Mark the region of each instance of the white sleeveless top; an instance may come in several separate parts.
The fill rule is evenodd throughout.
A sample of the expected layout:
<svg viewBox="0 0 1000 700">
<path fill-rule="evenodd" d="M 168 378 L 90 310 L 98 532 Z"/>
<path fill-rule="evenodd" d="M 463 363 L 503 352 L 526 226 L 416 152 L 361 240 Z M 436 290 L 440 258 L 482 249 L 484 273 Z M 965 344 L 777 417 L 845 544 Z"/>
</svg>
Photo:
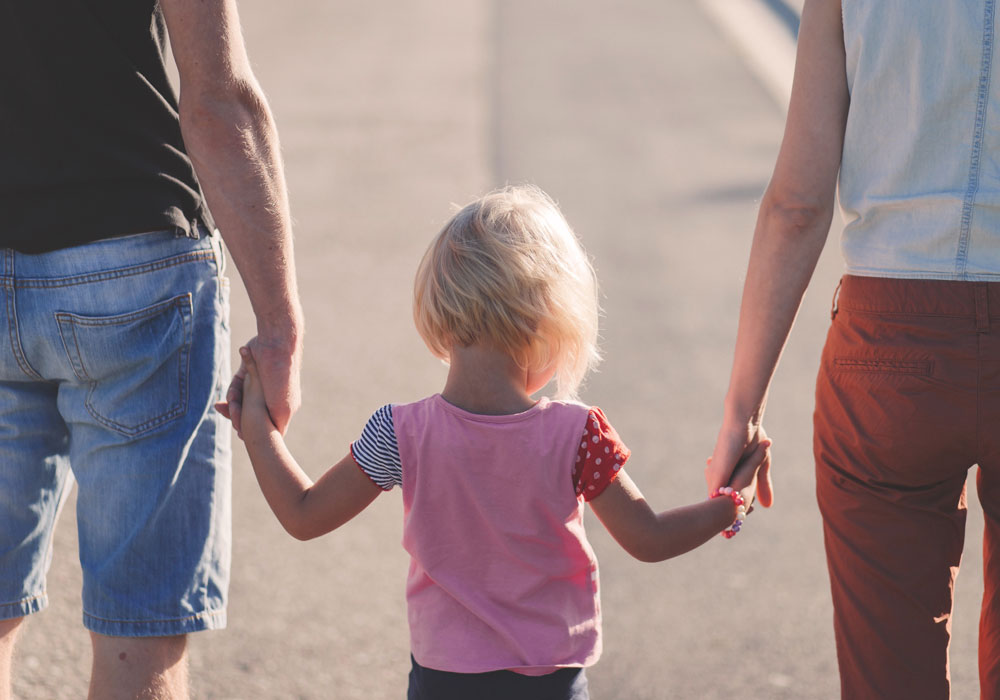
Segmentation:
<svg viewBox="0 0 1000 700">
<path fill-rule="evenodd" d="M 841 240 L 848 274 L 885 277 L 972 280 L 1000 280 L 1000 78 L 995 40 L 996 0 L 842 0 L 847 77 L 850 99 L 838 194 L 846 224 Z"/>
</svg>

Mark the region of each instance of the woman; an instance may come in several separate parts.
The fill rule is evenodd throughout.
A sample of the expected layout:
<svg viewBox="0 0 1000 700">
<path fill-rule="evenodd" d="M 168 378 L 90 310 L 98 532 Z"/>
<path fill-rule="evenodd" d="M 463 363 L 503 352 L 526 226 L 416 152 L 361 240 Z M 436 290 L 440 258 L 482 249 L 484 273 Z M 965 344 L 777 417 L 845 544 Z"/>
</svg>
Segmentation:
<svg viewBox="0 0 1000 700">
<path fill-rule="evenodd" d="M 977 486 L 985 514 L 985 594 L 980 629 L 980 679 L 983 698 L 1000 698 L 1000 154 L 1000 91 L 992 84 L 995 0 L 878 0 L 807 0 L 802 16 L 796 72 L 783 143 L 758 218 L 743 297 L 733 368 L 722 427 L 706 476 L 710 490 L 726 482 L 736 462 L 763 439 L 762 417 L 770 380 L 830 227 L 839 172 L 839 199 L 847 222 L 841 242 L 846 264 L 818 377 L 814 443 L 817 481 L 835 614 L 835 629 L 843 698 L 945 698 L 949 696 L 948 648 L 953 586 L 964 542 L 966 471 L 978 463 Z M 759 497 L 763 506 L 772 503 L 771 483 L 764 477 Z"/>
</svg>

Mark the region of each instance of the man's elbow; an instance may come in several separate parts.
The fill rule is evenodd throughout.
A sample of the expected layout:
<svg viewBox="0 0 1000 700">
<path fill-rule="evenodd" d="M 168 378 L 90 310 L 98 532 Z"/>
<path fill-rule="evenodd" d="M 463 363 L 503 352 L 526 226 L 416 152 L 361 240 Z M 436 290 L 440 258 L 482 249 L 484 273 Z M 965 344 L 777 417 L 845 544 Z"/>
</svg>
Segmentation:
<svg viewBox="0 0 1000 700">
<path fill-rule="evenodd" d="M 209 142 L 250 130 L 255 132 L 269 129 L 273 120 L 270 109 L 262 91 L 253 79 L 233 79 L 212 90 L 202 87 L 182 92 L 179 107 L 179 118 L 186 142 L 190 140 L 199 141 L 203 138 Z"/>
</svg>

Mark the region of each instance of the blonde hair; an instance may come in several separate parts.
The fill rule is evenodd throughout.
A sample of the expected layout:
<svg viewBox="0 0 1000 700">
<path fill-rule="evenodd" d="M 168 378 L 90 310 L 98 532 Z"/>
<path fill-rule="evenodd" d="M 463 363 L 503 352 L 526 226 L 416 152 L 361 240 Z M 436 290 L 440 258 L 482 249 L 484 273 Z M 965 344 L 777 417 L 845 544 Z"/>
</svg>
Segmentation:
<svg viewBox="0 0 1000 700">
<path fill-rule="evenodd" d="M 456 345 L 464 347 L 482 341 L 507 354 L 521 367 L 532 372 L 554 368 L 558 398 L 574 398 L 585 374 L 600 361 L 597 344 L 599 306 L 595 273 L 577 238 L 556 205 L 544 192 L 534 186 L 509 186 L 488 194 L 459 210 L 431 243 L 419 266 L 415 280 L 414 319 L 418 332 L 434 355 L 448 362 L 450 348 Z"/>
</svg>

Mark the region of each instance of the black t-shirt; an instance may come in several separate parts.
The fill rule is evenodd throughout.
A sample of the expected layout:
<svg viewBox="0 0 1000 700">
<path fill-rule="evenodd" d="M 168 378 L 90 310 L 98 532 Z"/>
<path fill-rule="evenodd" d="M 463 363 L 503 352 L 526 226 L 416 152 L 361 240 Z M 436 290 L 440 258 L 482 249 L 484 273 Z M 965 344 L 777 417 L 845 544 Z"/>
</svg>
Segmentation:
<svg viewBox="0 0 1000 700">
<path fill-rule="evenodd" d="M 180 134 L 177 100 L 163 64 L 167 36 L 157 0 L 0 0 L 0 246 L 32 253 L 62 248 L 111 237 L 169 228 L 188 235 L 197 222 L 214 227 Z"/>
</svg>

